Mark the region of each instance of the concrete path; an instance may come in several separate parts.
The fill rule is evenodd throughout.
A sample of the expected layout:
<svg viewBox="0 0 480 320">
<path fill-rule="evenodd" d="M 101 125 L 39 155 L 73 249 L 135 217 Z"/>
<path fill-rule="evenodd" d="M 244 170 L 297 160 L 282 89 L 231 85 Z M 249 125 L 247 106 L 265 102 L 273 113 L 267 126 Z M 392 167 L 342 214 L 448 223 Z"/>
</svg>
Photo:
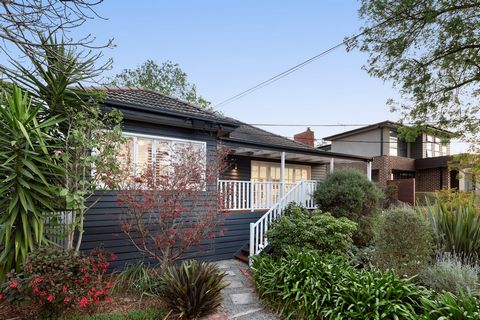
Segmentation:
<svg viewBox="0 0 480 320">
<path fill-rule="evenodd" d="M 247 265 L 237 260 L 231 259 L 233 260 L 225 260 L 217 262 L 218 267 L 227 273 L 226 280 L 230 281 L 230 285 L 223 290 L 223 309 L 227 314 L 229 319 L 245 320 L 249 319 L 256 320 L 270 320 L 279 319 L 276 315 L 264 308 L 260 302 L 250 279 L 245 276 L 244 271 L 249 268 Z"/>
<path fill-rule="evenodd" d="M 280 319 L 271 312 L 265 309 L 260 302 L 252 284 L 250 280 L 246 277 L 242 271 L 248 269 L 247 265 L 237 260 L 231 259 L 233 260 L 225 260 L 217 262 L 218 266 L 227 273 L 226 280 L 230 281 L 230 285 L 224 289 L 224 294 L 223 309 L 227 314 L 229 319 L 245 320 L 249 319 L 256 320 L 269 320 Z"/>
</svg>

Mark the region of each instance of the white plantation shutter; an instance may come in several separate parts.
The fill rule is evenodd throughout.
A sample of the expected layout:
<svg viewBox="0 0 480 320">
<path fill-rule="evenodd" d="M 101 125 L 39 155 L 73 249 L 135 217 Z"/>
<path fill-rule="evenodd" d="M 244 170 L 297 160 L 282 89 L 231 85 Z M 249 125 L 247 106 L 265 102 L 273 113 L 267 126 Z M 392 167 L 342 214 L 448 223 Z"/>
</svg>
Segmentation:
<svg viewBox="0 0 480 320">
<path fill-rule="evenodd" d="M 131 163 L 131 174 L 138 175 L 147 168 L 154 169 L 155 176 L 164 175 L 171 173 L 173 169 L 172 163 L 175 161 L 181 161 L 182 150 L 194 150 L 201 155 L 201 159 L 197 159 L 204 167 L 206 164 L 206 142 L 185 140 L 168 138 L 137 134 L 125 132 L 124 134 L 127 139 L 126 143 L 122 144 L 119 148 L 118 156 L 122 164 L 126 164 Z M 195 182 L 199 182 L 200 178 L 196 177 Z"/>
</svg>

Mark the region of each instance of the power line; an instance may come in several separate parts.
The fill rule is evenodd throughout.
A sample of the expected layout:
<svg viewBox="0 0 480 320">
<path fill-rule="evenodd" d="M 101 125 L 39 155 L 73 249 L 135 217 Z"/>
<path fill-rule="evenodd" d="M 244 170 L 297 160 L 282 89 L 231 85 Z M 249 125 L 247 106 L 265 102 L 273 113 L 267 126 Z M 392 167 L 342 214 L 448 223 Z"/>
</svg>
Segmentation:
<svg viewBox="0 0 480 320">
<path fill-rule="evenodd" d="M 358 38 L 372 30 L 379 27 L 393 19 L 393 17 L 391 17 L 369 28 L 367 28 L 362 32 L 350 37 L 335 45 L 306 60 L 258 84 L 231 97 L 222 101 L 213 106 L 217 108 L 223 105 L 230 103 L 239 99 L 253 92 L 271 84 L 285 77 L 309 64 L 326 55 L 340 47 L 342 47 L 348 41 L 354 40 Z"/>
</svg>

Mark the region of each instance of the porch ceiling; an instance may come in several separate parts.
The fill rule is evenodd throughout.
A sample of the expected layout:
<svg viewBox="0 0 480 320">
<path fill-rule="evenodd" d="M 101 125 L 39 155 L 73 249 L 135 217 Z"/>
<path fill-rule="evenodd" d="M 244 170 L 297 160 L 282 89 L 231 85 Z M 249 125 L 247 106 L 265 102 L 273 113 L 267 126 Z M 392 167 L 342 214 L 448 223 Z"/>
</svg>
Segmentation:
<svg viewBox="0 0 480 320">
<path fill-rule="evenodd" d="M 362 160 L 356 159 L 345 159 L 345 157 L 340 157 L 334 154 L 330 155 L 322 155 L 301 153 L 299 152 L 285 151 L 285 161 L 291 161 L 302 162 L 320 164 L 329 164 L 332 158 L 334 158 L 336 163 L 344 163 L 357 162 Z M 281 160 L 282 151 L 268 150 L 255 148 L 243 147 L 230 147 L 231 153 L 232 155 L 253 157 L 274 160 Z"/>
</svg>

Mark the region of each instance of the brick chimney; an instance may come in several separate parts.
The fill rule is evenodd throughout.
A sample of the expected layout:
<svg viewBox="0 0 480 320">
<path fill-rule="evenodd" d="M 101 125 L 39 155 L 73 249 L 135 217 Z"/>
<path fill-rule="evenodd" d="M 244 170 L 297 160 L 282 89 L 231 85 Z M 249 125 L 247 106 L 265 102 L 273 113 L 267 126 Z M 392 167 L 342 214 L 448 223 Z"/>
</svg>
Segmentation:
<svg viewBox="0 0 480 320">
<path fill-rule="evenodd" d="M 294 140 L 296 141 L 307 145 L 313 147 L 315 146 L 315 143 L 314 132 L 309 129 L 311 128 L 307 128 L 307 130 L 305 131 L 294 135 Z"/>
</svg>

